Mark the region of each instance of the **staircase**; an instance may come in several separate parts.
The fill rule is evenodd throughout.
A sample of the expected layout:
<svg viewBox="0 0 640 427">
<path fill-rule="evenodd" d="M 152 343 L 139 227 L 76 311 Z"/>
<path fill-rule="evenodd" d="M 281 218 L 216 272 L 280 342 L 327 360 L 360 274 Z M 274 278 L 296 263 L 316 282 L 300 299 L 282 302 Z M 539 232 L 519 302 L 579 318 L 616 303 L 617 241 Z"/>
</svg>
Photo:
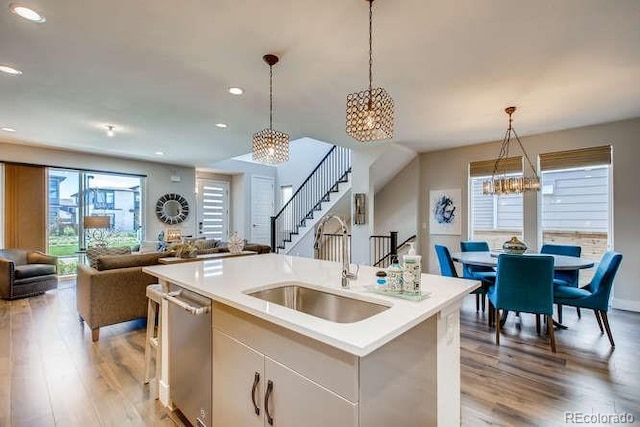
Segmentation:
<svg viewBox="0 0 640 427">
<path fill-rule="evenodd" d="M 287 254 L 305 235 L 314 230 L 315 225 L 350 189 L 351 158 L 349 149 L 334 145 L 280 211 L 277 215 L 271 218 L 271 246 L 274 252 Z"/>
</svg>

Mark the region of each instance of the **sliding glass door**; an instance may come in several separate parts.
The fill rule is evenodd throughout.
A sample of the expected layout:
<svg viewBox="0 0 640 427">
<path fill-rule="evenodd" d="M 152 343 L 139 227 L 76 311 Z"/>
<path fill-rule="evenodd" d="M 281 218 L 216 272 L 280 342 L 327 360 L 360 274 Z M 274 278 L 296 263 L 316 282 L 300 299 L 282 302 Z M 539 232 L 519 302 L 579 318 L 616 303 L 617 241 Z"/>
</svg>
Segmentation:
<svg viewBox="0 0 640 427">
<path fill-rule="evenodd" d="M 79 184 L 80 175 L 78 171 L 55 169 L 48 169 L 48 232 L 47 253 L 59 257 L 58 275 L 66 275 L 75 274 L 78 256 L 81 245 L 81 227 L 79 223 L 79 206 L 76 196 L 80 190 Z"/>
<path fill-rule="evenodd" d="M 142 235 L 141 222 L 141 198 L 142 178 L 131 176 L 93 172 L 50 168 L 48 172 L 48 196 L 49 202 L 48 225 L 48 253 L 60 257 L 59 270 L 60 275 L 75 274 L 77 262 L 88 246 L 98 245 L 115 246 L 133 246 L 139 243 Z"/>
</svg>

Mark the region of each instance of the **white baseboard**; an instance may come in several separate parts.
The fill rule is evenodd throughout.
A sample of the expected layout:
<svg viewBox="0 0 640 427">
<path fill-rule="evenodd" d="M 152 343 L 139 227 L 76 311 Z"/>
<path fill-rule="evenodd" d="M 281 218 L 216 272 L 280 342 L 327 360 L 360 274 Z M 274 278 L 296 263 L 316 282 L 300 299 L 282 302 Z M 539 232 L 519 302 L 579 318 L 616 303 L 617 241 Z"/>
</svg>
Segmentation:
<svg viewBox="0 0 640 427">
<path fill-rule="evenodd" d="M 159 399 L 161 403 L 165 406 L 169 406 L 170 402 L 169 398 L 170 396 L 169 389 L 169 385 L 160 380 L 159 382 L 158 380 L 159 392 Z"/>
<path fill-rule="evenodd" d="M 640 312 L 640 301 L 636 300 L 629 300 L 614 298 L 612 301 L 612 307 L 616 309 L 636 312 Z"/>
</svg>

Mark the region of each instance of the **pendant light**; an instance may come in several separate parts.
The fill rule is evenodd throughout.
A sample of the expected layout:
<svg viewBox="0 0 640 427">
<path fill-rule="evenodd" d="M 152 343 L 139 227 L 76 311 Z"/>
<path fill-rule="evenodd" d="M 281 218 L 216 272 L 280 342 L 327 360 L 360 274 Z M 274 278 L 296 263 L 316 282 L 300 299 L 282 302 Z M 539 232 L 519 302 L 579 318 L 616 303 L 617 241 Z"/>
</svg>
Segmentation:
<svg viewBox="0 0 640 427">
<path fill-rule="evenodd" d="M 540 179 L 521 142 L 515 130 L 512 125 L 512 115 L 516 110 L 515 106 L 505 108 L 505 111 L 509 117 L 508 129 L 502 142 L 499 154 L 495 163 L 491 179 L 487 180 L 483 182 L 483 194 L 488 195 L 504 195 L 519 194 L 528 191 L 540 191 Z M 530 171 L 530 176 L 523 172 L 523 176 L 517 177 L 507 177 L 506 166 L 509 156 L 511 137 L 512 133 L 517 142 L 528 164 Z"/>
<path fill-rule="evenodd" d="M 289 157 L 289 135 L 273 129 L 273 67 L 279 60 L 278 56 L 271 54 L 263 55 L 263 60 L 269 65 L 270 73 L 270 118 L 269 127 L 258 132 L 253 135 L 253 143 L 252 156 L 253 160 L 262 163 L 272 165 L 283 163 L 288 161 Z"/>
<path fill-rule="evenodd" d="M 373 76 L 372 72 L 373 62 L 372 38 L 373 32 L 373 0 L 364 0 L 369 2 L 369 89 L 347 95 L 346 118 L 346 132 L 355 139 L 361 142 L 370 142 L 392 138 L 394 130 L 394 103 L 387 91 L 383 88 L 373 88 Z"/>
</svg>

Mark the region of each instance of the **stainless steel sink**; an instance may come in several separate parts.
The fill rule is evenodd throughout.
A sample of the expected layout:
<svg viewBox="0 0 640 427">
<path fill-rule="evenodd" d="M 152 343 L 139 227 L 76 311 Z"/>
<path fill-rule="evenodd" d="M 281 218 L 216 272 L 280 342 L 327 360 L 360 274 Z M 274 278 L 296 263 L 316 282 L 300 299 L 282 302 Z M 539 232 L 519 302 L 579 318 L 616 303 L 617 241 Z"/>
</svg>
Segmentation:
<svg viewBox="0 0 640 427">
<path fill-rule="evenodd" d="M 337 323 L 351 323 L 363 320 L 390 308 L 385 305 L 356 299 L 334 294 L 303 286 L 299 284 L 284 284 L 272 288 L 248 293 L 248 295 L 276 304 Z"/>
</svg>

